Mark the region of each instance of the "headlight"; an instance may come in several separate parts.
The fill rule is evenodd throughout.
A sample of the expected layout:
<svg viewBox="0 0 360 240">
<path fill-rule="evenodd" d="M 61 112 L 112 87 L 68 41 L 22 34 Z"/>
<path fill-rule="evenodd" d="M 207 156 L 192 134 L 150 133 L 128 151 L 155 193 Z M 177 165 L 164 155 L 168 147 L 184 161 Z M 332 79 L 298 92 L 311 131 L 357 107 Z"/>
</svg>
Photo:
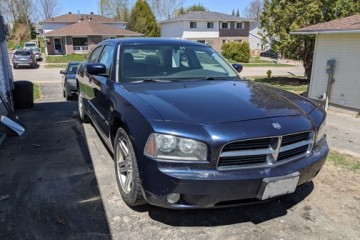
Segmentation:
<svg viewBox="0 0 360 240">
<path fill-rule="evenodd" d="M 66 79 L 67 82 L 71 84 L 76 84 L 76 79 L 73 79 L 69 78 L 71 79 Z"/>
<path fill-rule="evenodd" d="M 205 144 L 201 142 L 195 140 L 177 137 L 170 135 L 162 134 L 158 134 L 153 133 L 149 137 L 146 144 L 144 152 L 147 156 L 154 158 L 160 159 L 169 160 L 187 161 L 206 160 L 207 156 L 207 148 Z"/>
<path fill-rule="evenodd" d="M 326 137 L 325 126 L 326 122 L 326 118 L 320 126 L 316 135 L 316 143 L 317 143 L 322 140 L 322 139 Z"/>
</svg>

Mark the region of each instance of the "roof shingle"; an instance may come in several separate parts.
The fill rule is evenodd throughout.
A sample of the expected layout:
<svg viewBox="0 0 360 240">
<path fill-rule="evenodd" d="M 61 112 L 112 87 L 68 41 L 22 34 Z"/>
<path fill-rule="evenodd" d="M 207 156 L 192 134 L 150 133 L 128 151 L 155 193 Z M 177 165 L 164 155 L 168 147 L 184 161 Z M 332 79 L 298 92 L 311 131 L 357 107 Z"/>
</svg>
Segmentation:
<svg viewBox="0 0 360 240">
<path fill-rule="evenodd" d="M 253 21 L 251 20 L 235 16 L 217 12 L 201 11 L 195 11 L 190 13 L 174 17 L 168 20 L 161 21 L 160 23 L 172 22 L 179 21 L 187 21 L 191 20 L 198 21 L 204 20 L 202 21 Z"/>
<path fill-rule="evenodd" d="M 316 32 L 333 31 L 331 32 L 345 31 L 360 30 L 360 14 L 355 15 L 344 18 L 338 19 L 327 22 L 309 26 L 293 31 L 296 33 L 307 32 Z"/>
<path fill-rule="evenodd" d="M 40 24 L 45 23 L 74 23 L 79 21 L 79 17 L 85 21 L 89 21 L 90 17 L 93 22 L 104 23 L 124 23 L 120 21 L 116 21 L 114 18 L 110 18 L 99 15 L 93 14 L 66 14 L 64 15 L 63 15 L 47 19 L 44 20 L 40 22 Z"/>
<path fill-rule="evenodd" d="M 114 27 L 99 23 L 91 21 L 87 21 L 83 20 L 85 21 L 78 22 L 58 29 L 44 34 L 46 36 L 77 36 L 84 35 L 88 36 L 95 35 L 102 35 L 120 36 L 118 35 L 125 36 L 142 36 L 143 34 L 125 29 L 119 29 Z"/>
</svg>

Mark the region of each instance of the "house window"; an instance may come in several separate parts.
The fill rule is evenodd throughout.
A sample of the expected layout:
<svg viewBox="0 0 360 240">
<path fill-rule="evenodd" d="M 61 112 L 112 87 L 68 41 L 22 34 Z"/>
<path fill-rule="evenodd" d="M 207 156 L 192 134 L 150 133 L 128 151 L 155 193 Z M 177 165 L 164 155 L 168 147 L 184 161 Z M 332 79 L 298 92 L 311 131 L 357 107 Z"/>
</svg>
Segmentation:
<svg viewBox="0 0 360 240">
<path fill-rule="evenodd" d="M 197 26 L 196 22 L 190 22 L 190 28 L 197 28 Z"/>
<path fill-rule="evenodd" d="M 207 28 L 209 29 L 213 29 L 214 27 L 214 22 L 207 22 Z"/>
<path fill-rule="evenodd" d="M 229 24 L 227 23 L 229 22 L 221 22 L 221 29 L 228 29 Z"/>
<path fill-rule="evenodd" d="M 85 37 L 79 37 L 71 39 L 73 40 L 73 46 L 74 52 L 87 52 L 88 50 L 88 39 Z"/>
<path fill-rule="evenodd" d="M 243 29 L 244 27 L 244 26 L 243 22 L 237 22 L 236 25 L 236 29 Z"/>
<path fill-rule="evenodd" d="M 226 39 L 223 39 L 222 42 L 224 44 L 230 42 Z"/>
<path fill-rule="evenodd" d="M 241 39 L 236 39 L 235 42 L 236 42 L 240 43 L 244 41 Z"/>
<path fill-rule="evenodd" d="M 105 40 L 110 39 L 114 39 L 117 37 L 113 36 L 103 36 L 102 39 Z"/>
</svg>

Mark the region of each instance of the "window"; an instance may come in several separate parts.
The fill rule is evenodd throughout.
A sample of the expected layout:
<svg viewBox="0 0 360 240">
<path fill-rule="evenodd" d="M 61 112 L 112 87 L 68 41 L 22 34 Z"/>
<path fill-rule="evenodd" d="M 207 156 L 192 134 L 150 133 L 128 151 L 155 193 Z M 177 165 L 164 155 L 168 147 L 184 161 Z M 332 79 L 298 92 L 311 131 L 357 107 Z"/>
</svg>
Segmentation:
<svg viewBox="0 0 360 240">
<path fill-rule="evenodd" d="M 99 63 L 101 63 L 105 65 L 106 67 L 106 74 L 109 75 L 113 60 L 114 48 L 113 46 L 105 46 L 101 54 L 99 59 Z"/>
<path fill-rule="evenodd" d="M 97 47 L 95 50 L 94 49 L 90 56 L 88 62 L 91 63 L 96 63 L 98 60 L 98 58 L 101 52 L 102 48 L 102 46 Z"/>
<path fill-rule="evenodd" d="M 223 39 L 222 42 L 224 44 L 230 42 L 226 39 Z"/>
<path fill-rule="evenodd" d="M 244 27 L 243 22 L 237 22 L 236 25 L 236 29 L 243 29 Z"/>
<path fill-rule="evenodd" d="M 88 44 L 88 39 L 85 37 L 80 37 L 78 38 L 73 38 L 73 46 L 87 46 Z"/>
<path fill-rule="evenodd" d="M 110 39 L 114 39 L 117 37 L 113 36 L 103 36 L 102 39 L 105 40 Z"/>
<path fill-rule="evenodd" d="M 221 22 L 221 28 L 224 29 L 228 29 L 228 24 L 229 26 L 228 22 Z"/>
<path fill-rule="evenodd" d="M 207 28 L 209 29 L 213 29 L 214 27 L 214 22 L 207 22 Z"/>
<path fill-rule="evenodd" d="M 195 22 L 190 22 L 190 28 L 197 28 L 197 23 Z"/>
<path fill-rule="evenodd" d="M 235 42 L 236 42 L 240 43 L 244 41 L 241 39 L 236 39 Z"/>
</svg>

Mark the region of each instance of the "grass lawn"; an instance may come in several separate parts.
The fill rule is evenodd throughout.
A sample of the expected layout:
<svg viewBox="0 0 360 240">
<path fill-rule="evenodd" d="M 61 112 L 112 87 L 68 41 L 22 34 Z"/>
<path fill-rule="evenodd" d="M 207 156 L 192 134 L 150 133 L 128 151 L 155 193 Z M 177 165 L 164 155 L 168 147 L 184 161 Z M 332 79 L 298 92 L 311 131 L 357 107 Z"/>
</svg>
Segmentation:
<svg viewBox="0 0 360 240">
<path fill-rule="evenodd" d="M 68 55 L 51 56 L 47 56 L 46 58 L 46 62 L 49 63 L 60 63 L 77 62 L 81 62 L 85 60 L 86 59 L 86 55 L 84 54 L 70 54 Z"/>
<path fill-rule="evenodd" d="M 34 101 L 36 101 L 40 99 L 41 98 L 41 94 L 40 87 L 38 84 L 33 84 L 33 95 Z"/>
<path fill-rule="evenodd" d="M 272 59 L 266 60 L 258 58 L 250 58 L 249 63 L 239 63 L 242 64 L 245 68 L 245 66 L 248 67 L 292 67 L 295 65 L 285 64 L 278 64 L 274 63 Z M 231 63 L 237 63 L 237 62 L 231 59 L 226 59 Z"/>
<path fill-rule="evenodd" d="M 342 154 L 332 150 L 330 150 L 327 160 L 334 165 L 346 169 L 354 171 L 360 171 L 360 160 L 352 156 L 346 154 Z"/>
<path fill-rule="evenodd" d="M 307 91 L 308 83 L 309 82 L 305 79 L 307 78 L 299 77 L 295 77 L 291 76 L 285 77 L 287 76 L 283 76 L 279 77 L 272 77 L 269 79 L 265 77 L 250 77 L 246 79 L 254 80 L 256 82 L 262 83 L 288 91 L 298 94 L 302 93 Z"/>
</svg>

